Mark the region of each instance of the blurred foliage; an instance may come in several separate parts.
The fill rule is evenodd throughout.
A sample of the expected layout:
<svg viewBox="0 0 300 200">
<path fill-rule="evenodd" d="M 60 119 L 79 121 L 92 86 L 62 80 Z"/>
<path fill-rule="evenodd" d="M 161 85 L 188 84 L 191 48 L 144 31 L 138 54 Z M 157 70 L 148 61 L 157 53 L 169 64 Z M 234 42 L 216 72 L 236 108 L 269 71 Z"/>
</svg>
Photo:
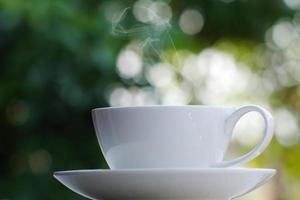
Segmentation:
<svg viewBox="0 0 300 200">
<path fill-rule="evenodd" d="M 116 70 L 115 64 L 119 52 L 127 42 L 136 37 L 115 37 L 111 35 L 112 23 L 104 17 L 109 1 L 91 0 L 86 1 L 80 0 L 0 0 L 0 125 L 1 129 L 0 138 L 0 198 L 27 200 L 38 199 L 83 199 L 60 185 L 52 176 L 53 171 L 71 169 L 106 168 L 106 164 L 101 155 L 93 129 L 90 113 L 91 108 L 109 106 L 107 95 L 109 88 L 117 84 L 126 87 L 136 84 L 131 81 L 120 78 Z M 237 60 L 245 63 L 259 73 L 260 69 L 259 64 L 253 62 L 253 57 L 258 55 L 252 52 L 265 40 L 265 34 L 269 27 L 282 18 L 288 18 L 293 17 L 296 11 L 290 9 L 280 0 L 236 0 L 232 1 L 210 0 L 200 1 L 194 0 L 176 1 L 169 1 L 173 10 L 172 25 L 172 37 L 178 49 L 188 49 L 194 52 L 198 52 L 204 48 L 212 46 L 221 50 L 225 49 L 233 54 Z M 288 175 L 299 181 L 300 147 L 282 147 L 274 141 L 268 150 L 256 162 L 263 166 L 280 167 L 287 170 Z M 182 11 L 187 8 L 196 8 L 201 11 L 205 19 L 205 24 L 201 33 L 193 36 L 188 36 L 182 33 L 176 24 Z M 299 88 L 298 84 L 291 87 L 287 87 L 273 94 L 271 101 L 272 106 L 288 105 L 290 109 L 300 108 L 294 101 L 299 101 L 299 96 L 294 96 L 294 90 Z M 115 1 L 125 8 L 133 6 L 134 1 Z M 125 22 L 130 26 L 136 23 L 130 16 Z M 147 82 L 137 83 L 137 87 L 148 86 Z M 289 199 L 288 196 L 280 196 L 273 199 Z"/>
</svg>

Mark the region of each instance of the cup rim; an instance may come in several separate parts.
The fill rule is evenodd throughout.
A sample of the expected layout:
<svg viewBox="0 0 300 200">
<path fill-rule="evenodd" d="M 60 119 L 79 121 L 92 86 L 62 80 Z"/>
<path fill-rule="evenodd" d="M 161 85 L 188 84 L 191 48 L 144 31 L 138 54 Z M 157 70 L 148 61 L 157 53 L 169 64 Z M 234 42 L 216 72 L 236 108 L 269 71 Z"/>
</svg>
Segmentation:
<svg viewBox="0 0 300 200">
<path fill-rule="evenodd" d="M 177 108 L 181 109 L 186 108 L 212 108 L 227 109 L 231 109 L 235 108 L 234 106 L 230 106 L 212 105 L 148 105 L 144 106 L 126 106 L 106 107 L 102 107 L 94 108 L 93 107 L 92 112 L 106 110 L 125 110 L 132 109 L 137 110 L 141 109 L 158 108 L 163 108 L 161 109 L 168 108 Z"/>
</svg>

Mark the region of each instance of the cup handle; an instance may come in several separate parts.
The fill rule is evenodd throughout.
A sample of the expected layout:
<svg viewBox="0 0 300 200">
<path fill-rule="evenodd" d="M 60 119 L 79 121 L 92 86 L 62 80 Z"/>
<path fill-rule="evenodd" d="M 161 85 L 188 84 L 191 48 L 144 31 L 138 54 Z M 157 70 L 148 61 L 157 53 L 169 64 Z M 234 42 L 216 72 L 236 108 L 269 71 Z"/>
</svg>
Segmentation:
<svg viewBox="0 0 300 200">
<path fill-rule="evenodd" d="M 249 161 L 260 155 L 261 152 L 263 152 L 270 142 L 273 136 L 274 125 L 273 121 L 272 116 L 267 110 L 259 106 L 253 105 L 246 105 L 248 106 L 243 106 L 239 108 L 226 119 L 225 126 L 225 134 L 229 134 L 231 135 L 234 128 L 236 124 L 242 116 L 243 116 L 249 112 L 257 112 L 261 114 L 264 120 L 265 125 L 264 132 L 264 137 L 263 137 L 261 142 L 251 151 L 244 155 L 238 158 L 231 160 L 227 161 L 223 161 L 214 165 L 214 167 L 226 167 L 235 166 Z"/>
</svg>

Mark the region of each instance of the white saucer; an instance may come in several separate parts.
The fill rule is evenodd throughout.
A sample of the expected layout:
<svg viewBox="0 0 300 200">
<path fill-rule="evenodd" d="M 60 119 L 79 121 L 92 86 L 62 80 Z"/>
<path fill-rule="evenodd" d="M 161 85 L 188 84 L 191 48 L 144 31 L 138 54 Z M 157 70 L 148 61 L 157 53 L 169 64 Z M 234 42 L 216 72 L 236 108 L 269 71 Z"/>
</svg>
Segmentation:
<svg viewBox="0 0 300 200">
<path fill-rule="evenodd" d="M 66 186 L 75 192 L 90 199 L 113 200 L 185 200 L 228 200 L 234 197 L 240 196 L 251 191 L 265 183 L 277 172 L 273 169 L 260 169 L 238 168 L 213 168 L 209 169 L 167 169 L 111 170 L 79 170 L 55 172 L 53 176 Z"/>
</svg>

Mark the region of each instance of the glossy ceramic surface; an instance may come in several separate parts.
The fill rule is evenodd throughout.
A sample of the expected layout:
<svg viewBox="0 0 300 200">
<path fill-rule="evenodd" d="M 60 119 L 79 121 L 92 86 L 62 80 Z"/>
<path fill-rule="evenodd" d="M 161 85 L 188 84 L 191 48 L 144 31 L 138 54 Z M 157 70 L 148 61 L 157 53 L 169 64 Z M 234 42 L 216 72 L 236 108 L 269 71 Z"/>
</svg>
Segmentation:
<svg viewBox="0 0 300 200">
<path fill-rule="evenodd" d="M 229 168 L 215 168 L 211 169 L 171 169 L 123 170 L 84 170 L 56 172 L 54 175 L 60 182 L 73 191 L 81 195 L 91 199 L 104 200 L 191 200 L 227 200 L 247 193 L 262 185 L 274 175 L 276 171 L 273 169 L 259 169 Z"/>
<path fill-rule="evenodd" d="M 115 169 L 162 168 L 189 168 L 222 167 L 233 166 L 251 160 L 262 152 L 268 146 L 273 134 L 273 121 L 269 112 L 258 106 L 251 105 L 241 107 L 237 109 L 233 108 L 212 106 L 158 106 L 138 107 L 106 108 L 94 109 L 92 113 L 94 126 L 96 131 L 98 140 L 105 158 L 110 168 Z M 239 119 L 245 114 L 252 111 L 260 113 L 263 117 L 266 125 L 263 139 L 254 150 L 243 156 L 234 160 L 228 161 L 222 161 L 231 137 L 233 128 Z"/>
</svg>

